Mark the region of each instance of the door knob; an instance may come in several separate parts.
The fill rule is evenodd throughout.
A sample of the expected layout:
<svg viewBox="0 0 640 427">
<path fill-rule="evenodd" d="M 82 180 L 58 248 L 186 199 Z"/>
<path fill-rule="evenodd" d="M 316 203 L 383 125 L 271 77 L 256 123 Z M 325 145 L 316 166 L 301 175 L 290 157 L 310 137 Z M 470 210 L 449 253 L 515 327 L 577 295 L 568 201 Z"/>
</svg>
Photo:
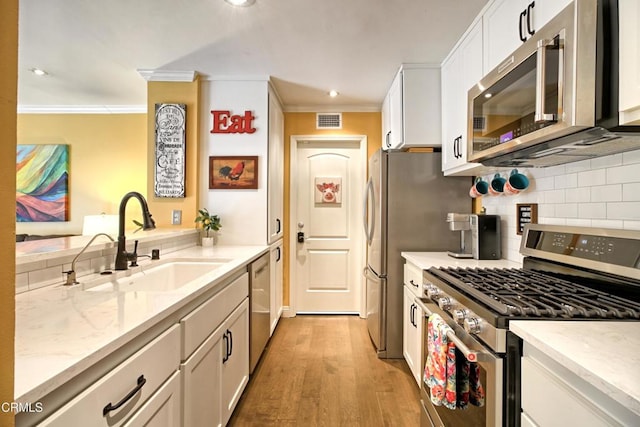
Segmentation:
<svg viewBox="0 0 640 427">
<path fill-rule="evenodd" d="M 302 229 L 304 227 L 304 223 L 302 222 L 298 222 L 298 225 L 297 223 L 298 228 Z"/>
</svg>

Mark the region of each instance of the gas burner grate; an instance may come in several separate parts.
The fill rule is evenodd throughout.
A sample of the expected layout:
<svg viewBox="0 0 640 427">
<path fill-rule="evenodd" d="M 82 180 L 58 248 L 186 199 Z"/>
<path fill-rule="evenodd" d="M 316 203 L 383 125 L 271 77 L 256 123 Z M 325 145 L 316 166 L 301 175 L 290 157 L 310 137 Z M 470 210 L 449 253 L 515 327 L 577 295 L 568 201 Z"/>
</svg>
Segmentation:
<svg viewBox="0 0 640 427">
<path fill-rule="evenodd" d="M 640 319 L 640 304 L 633 301 L 590 288 L 581 284 L 558 278 L 532 270 L 509 269 L 455 268 L 433 268 L 429 271 L 449 284 L 482 302 L 497 312 L 503 315 L 523 317 L 554 318 L 630 319 Z"/>
</svg>

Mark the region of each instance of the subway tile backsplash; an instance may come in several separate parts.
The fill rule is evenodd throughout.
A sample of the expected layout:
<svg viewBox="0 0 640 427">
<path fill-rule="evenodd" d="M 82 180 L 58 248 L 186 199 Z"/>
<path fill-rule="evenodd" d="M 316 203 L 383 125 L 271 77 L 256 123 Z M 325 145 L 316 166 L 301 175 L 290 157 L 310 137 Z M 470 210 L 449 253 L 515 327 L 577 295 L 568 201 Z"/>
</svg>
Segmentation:
<svg viewBox="0 0 640 427">
<path fill-rule="evenodd" d="M 521 238 L 517 233 L 516 203 L 538 203 L 538 222 L 543 224 L 640 230 L 640 150 L 594 159 L 546 168 L 518 169 L 530 178 L 531 184 L 528 190 L 516 196 L 483 197 L 482 203 L 488 214 L 501 214 L 503 254 L 505 258 L 519 262 L 523 259 L 519 252 Z"/>
</svg>

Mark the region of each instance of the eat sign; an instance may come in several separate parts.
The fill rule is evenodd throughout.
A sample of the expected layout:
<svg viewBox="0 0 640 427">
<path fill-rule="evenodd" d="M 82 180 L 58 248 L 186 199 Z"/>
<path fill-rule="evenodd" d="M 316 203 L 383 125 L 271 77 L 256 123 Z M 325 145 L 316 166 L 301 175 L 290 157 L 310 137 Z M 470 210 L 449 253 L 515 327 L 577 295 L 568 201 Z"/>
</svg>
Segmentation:
<svg viewBox="0 0 640 427">
<path fill-rule="evenodd" d="M 213 116 L 213 126 L 210 132 L 213 133 L 253 133 L 257 130 L 252 126 L 252 122 L 255 118 L 249 110 L 245 111 L 243 115 L 231 115 L 231 112 L 227 110 L 212 110 L 211 112 Z"/>
</svg>

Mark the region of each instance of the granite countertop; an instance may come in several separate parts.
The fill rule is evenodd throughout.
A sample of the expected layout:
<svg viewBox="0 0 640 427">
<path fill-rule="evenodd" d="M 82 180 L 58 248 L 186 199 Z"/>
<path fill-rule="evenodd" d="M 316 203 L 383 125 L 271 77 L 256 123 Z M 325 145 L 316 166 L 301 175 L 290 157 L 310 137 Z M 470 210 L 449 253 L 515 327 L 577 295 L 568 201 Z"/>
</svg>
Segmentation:
<svg viewBox="0 0 640 427">
<path fill-rule="evenodd" d="M 510 330 L 585 381 L 640 416 L 640 342 L 640 322 L 578 321 L 529 321 L 524 320 L 509 322 Z"/>
<path fill-rule="evenodd" d="M 458 259 L 450 256 L 445 252 L 401 252 L 401 256 L 415 265 L 425 270 L 431 267 L 468 267 L 473 268 L 477 267 L 488 268 L 520 268 L 522 264 L 504 259 L 498 260 L 486 260 L 464 259 Z"/>
<path fill-rule="evenodd" d="M 151 263 L 160 263 L 182 258 L 220 259 L 224 258 L 226 262 L 218 268 L 176 290 L 160 292 L 142 291 L 129 292 L 113 290 L 101 291 L 85 291 L 82 287 L 99 280 L 99 275 L 81 277 L 79 285 L 68 287 L 60 285 L 50 286 L 16 295 L 15 366 L 15 401 L 33 403 L 75 377 L 106 356 L 208 291 L 221 284 L 239 268 L 266 252 L 268 246 L 216 246 L 206 248 L 195 246 L 169 254 L 159 261 L 143 261 L 138 269 L 148 268 Z M 103 281 L 134 273 L 135 269 L 116 273 Z"/>
</svg>

